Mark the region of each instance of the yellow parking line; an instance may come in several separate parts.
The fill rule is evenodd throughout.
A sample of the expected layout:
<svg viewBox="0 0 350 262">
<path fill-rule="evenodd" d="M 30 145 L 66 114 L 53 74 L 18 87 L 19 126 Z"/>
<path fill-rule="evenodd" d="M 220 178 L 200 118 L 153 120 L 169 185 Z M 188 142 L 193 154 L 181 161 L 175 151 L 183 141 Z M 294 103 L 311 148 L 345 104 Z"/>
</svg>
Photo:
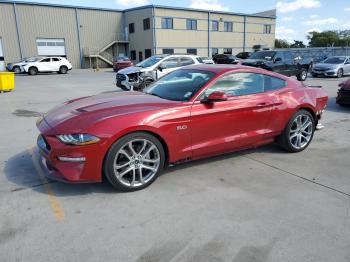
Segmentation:
<svg viewBox="0 0 350 262">
<path fill-rule="evenodd" d="M 58 221 L 62 221 L 64 218 L 64 212 L 60 205 L 58 198 L 55 195 L 49 183 L 44 174 L 44 172 L 41 167 L 39 163 L 39 161 L 32 148 L 29 148 L 28 151 L 31 156 L 33 164 L 38 175 L 42 181 L 45 191 L 48 196 L 51 206 L 55 216 Z"/>
</svg>

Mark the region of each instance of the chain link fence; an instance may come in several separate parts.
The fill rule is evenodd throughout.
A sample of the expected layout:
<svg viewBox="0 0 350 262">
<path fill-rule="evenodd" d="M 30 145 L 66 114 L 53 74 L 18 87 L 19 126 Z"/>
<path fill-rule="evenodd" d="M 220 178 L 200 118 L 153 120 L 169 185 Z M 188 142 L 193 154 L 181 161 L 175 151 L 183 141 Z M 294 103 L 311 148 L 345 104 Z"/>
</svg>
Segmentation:
<svg viewBox="0 0 350 262">
<path fill-rule="evenodd" d="M 318 48 L 302 48 L 276 49 L 277 50 L 289 50 L 293 52 L 294 56 L 300 56 L 304 58 L 313 59 L 314 62 L 318 62 L 323 60 L 328 57 L 333 56 L 350 56 L 350 47 L 320 47 Z"/>
</svg>

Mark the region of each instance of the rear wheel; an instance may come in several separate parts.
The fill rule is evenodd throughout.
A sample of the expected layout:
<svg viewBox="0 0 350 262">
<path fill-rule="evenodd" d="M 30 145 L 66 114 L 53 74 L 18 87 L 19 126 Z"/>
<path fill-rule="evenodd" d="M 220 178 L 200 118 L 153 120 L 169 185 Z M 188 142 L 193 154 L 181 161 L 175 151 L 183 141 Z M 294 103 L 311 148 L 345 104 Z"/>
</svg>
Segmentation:
<svg viewBox="0 0 350 262">
<path fill-rule="evenodd" d="M 127 135 L 115 142 L 110 149 L 106 157 L 104 165 L 104 174 L 112 186 L 119 190 L 128 192 L 142 189 L 153 183 L 164 167 L 165 159 L 165 153 L 162 145 L 159 140 L 152 135 L 144 132 L 136 132 Z"/>
<path fill-rule="evenodd" d="M 315 122 L 314 118 L 311 113 L 306 110 L 300 110 L 293 115 L 289 121 L 282 134 L 280 135 L 279 140 L 280 145 L 288 152 L 298 152 L 302 151 L 307 148 L 311 141 L 313 137 L 315 129 Z"/>
<path fill-rule="evenodd" d="M 61 66 L 59 69 L 58 73 L 61 74 L 67 74 L 68 70 L 69 69 L 65 66 Z"/>
<path fill-rule="evenodd" d="M 338 78 L 342 78 L 343 76 L 343 69 L 340 68 L 337 72 L 337 76 Z"/>
<path fill-rule="evenodd" d="M 307 78 L 308 70 L 304 68 L 302 68 L 300 73 L 297 75 L 297 79 L 300 81 L 305 81 Z"/>
<path fill-rule="evenodd" d="M 38 73 L 38 69 L 35 67 L 30 67 L 28 70 L 28 74 L 31 75 L 37 75 Z"/>
</svg>

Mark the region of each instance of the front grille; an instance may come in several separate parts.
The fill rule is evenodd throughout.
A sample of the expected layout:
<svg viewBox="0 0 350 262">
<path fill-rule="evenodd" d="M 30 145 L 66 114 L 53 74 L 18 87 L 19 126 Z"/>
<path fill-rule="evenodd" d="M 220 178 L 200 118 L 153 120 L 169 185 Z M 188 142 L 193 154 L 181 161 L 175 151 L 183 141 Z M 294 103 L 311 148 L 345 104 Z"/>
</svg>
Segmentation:
<svg viewBox="0 0 350 262">
<path fill-rule="evenodd" d="M 329 70 L 326 68 L 314 68 L 315 71 L 323 72 Z"/>
<path fill-rule="evenodd" d="M 116 79 L 120 81 L 125 81 L 126 80 L 126 76 L 123 74 L 117 74 Z"/>
<path fill-rule="evenodd" d="M 46 151 L 50 151 L 51 147 L 50 146 L 43 135 L 39 135 L 37 141 L 38 147 L 43 150 Z"/>
</svg>

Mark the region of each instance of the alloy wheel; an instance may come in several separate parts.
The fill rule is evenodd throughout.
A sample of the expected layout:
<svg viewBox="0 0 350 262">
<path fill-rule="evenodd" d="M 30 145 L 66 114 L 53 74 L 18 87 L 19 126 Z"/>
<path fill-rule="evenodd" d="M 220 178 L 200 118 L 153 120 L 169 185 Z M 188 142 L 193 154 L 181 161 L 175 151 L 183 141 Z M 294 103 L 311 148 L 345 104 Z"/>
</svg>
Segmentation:
<svg viewBox="0 0 350 262">
<path fill-rule="evenodd" d="M 294 120 L 291 126 L 289 134 L 289 139 L 292 146 L 296 149 L 301 149 L 307 146 L 311 139 L 313 134 L 313 122 L 310 117 L 309 115 L 303 114 L 299 114 Z"/>
<path fill-rule="evenodd" d="M 125 186 L 133 188 L 142 186 L 150 181 L 156 174 L 159 168 L 161 161 L 160 153 L 158 149 L 154 143 L 147 139 L 142 139 L 136 138 L 125 143 L 120 149 L 115 156 L 114 161 L 114 174 L 118 181 Z"/>
</svg>

